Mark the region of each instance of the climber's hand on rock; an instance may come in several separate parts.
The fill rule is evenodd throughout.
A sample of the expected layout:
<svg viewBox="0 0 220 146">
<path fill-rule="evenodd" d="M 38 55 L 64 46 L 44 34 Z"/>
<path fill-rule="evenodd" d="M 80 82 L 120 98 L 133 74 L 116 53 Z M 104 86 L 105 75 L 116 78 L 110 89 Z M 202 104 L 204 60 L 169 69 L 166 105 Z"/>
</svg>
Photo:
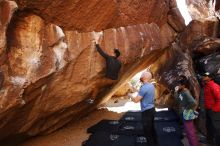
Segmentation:
<svg viewBox="0 0 220 146">
<path fill-rule="evenodd" d="M 132 93 L 128 93 L 127 95 L 132 101 L 132 98 L 134 98 Z"/>
<path fill-rule="evenodd" d="M 95 44 L 97 44 L 101 43 L 101 42 L 103 38 L 103 33 L 101 32 L 93 32 L 93 36 Z"/>
</svg>

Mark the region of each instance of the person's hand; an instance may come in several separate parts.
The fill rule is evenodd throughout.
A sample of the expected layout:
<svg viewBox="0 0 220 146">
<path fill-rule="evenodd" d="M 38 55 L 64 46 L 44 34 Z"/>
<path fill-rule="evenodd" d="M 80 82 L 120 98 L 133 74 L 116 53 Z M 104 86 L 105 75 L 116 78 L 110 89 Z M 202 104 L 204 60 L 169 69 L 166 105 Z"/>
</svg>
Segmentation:
<svg viewBox="0 0 220 146">
<path fill-rule="evenodd" d="M 127 96 L 130 98 L 132 98 L 132 93 L 128 93 Z"/>
<path fill-rule="evenodd" d="M 103 38 L 103 32 L 93 32 L 93 36 L 95 44 L 97 44 L 101 43 L 101 42 Z"/>
<path fill-rule="evenodd" d="M 132 102 L 134 98 L 135 98 L 133 94 L 132 93 L 128 93 L 127 95 Z"/>
<path fill-rule="evenodd" d="M 96 47 L 97 44 L 96 41 L 94 39 L 93 43 Z"/>
<path fill-rule="evenodd" d="M 175 88 L 175 92 L 178 92 L 179 88 L 179 86 L 176 86 Z"/>
</svg>

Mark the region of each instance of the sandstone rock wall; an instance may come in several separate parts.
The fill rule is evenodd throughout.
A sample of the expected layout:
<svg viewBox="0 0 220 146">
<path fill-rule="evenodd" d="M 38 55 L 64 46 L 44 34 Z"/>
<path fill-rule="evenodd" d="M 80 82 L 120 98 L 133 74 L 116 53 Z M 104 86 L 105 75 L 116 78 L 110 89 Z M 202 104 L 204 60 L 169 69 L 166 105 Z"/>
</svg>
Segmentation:
<svg viewBox="0 0 220 146">
<path fill-rule="evenodd" d="M 166 21 L 167 17 L 166 16 L 168 9 L 167 5 L 164 0 L 153 1 L 153 0 L 148 1 L 142 0 L 130 0 L 126 1 L 110 0 L 100 0 L 96 1 L 90 0 L 67 0 L 63 1 L 55 0 L 44 1 L 38 0 L 33 1 L 27 0 L 17 0 L 19 8 L 24 10 L 29 9 L 33 10 L 37 14 L 41 16 L 46 20 L 68 29 L 82 31 L 98 31 L 114 27 L 120 27 L 122 26 L 139 24 L 147 22 L 149 23 L 153 22 L 159 25 L 163 25 Z M 158 9 L 160 11 L 154 11 Z"/>
<path fill-rule="evenodd" d="M 17 4 L 15 2 L 11 1 L 0 1 L 0 17 L 1 15 L 0 20 L 0 65 L 2 65 L 3 64 L 6 57 L 5 54 L 6 56 L 6 33 L 7 27 L 15 10 L 17 9 Z"/>
<path fill-rule="evenodd" d="M 0 90 L 0 120 L 5 119 L 0 124 L 0 133 L 1 139 L 11 136 L 21 135 L 28 136 L 49 133 L 61 127 L 72 120 L 76 120 L 85 115 L 104 99 L 108 99 L 119 87 L 136 73 L 154 62 L 163 51 L 163 46 L 167 46 L 175 40 L 176 31 L 173 26 L 177 26 L 179 32 L 185 25 L 178 26 L 182 21 L 178 22 L 178 17 L 171 17 L 168 21 L 175 21 L 171 24 L 167 24 L 167 15 L 170 5 L 167 1 L 120 1 L 122 2 L 110 1 L 107 6 L 105 1 L 100 1 L 94 2 L 81 0 L 74 3 L 71 1 L 60 2 L 56 1 L 17 1 L 19 10 L 14 15 L 12 20 L 10 21 L 12 14 L 17 7 L 15 2 L 5 0 L 0 3 L 1 9 L 1 16 L 7 14 L 7 19 L 1 19 L 1 31 L 3 32 L 1 38 L 1 57 L 2 63 L 0 68 L 3 73 L 5 79 Z M 105 81 L 105 61 L 97 52 L 94 46 L 94 39 L 97 35 L 101 38 L 99 43 L 106 53 L 112 54 L 114 48 L 119 48 L 122 54 L 120 58 L 123 65 L 120 74 L 120 79 L 110 91 L 106 90 L 108 86 Z M 99 89 L 99 96 L 94 105 L 89 105 L 84 101 L 90 97 L 95 89 Z M 167 38 L 163 33 L 169 32 Z M 107 96 L 103 96 L 105 92 Z"/>
<path fill-rule="evenodd" d="M 138 72 L 153 64 L 154 72 L 159 83 L 166 89 L 171 88 L 171 83 L 180 72 L 192 78 L 192 90 L 197 98 L 198 92 L 198 88 L 196 80 L 193 76 L 192 59 L 190 54 L 191 50 L 197 50 L 194 43 L 201 39 L 195 39 L 198 35 L 211 37 L 216 36 L 217 28 L 215 22 L 192 22 L 191 26 L 185 29 L 184 20 L 181 16 L 174 0 L 130 0 L 126 1 L 104 0 L 93 1 L 89 0 L 67 0 L 63 1 L 53 0 L 44 1 L 18 0 L 14 1 L 0 0 L 0 69 L 3 73 L 4 77 L 3 85 L 0 90 L 0 121 L 0 139 L 16 135 L 33 136 L 39 134 L 46 134 L 58 129 L 72 120 L 77 121 L 81 117 L 87 114 L 99 104 L 110 98 L 115 92 L 119 88 L 127 81 Z M 100 45 L 106 53 L 112 54 L 114 48 L 119 48 L 122 54 L 119 59 L 122 63 L 122 68 L 120 74 L 120 78 L 110 89 L 104 77 L 105 71 L 105 61 L 97 52 L 94 46 L 94 38 L 100 36 Z M 94 104 L 90 105 L 85 102 L 91 95 L 95 89 L 100 89 Z M 18 6 L 18 10 L 13 14 Z M 173 43 L 175 39 L 177 42 Z"/>
</svg>

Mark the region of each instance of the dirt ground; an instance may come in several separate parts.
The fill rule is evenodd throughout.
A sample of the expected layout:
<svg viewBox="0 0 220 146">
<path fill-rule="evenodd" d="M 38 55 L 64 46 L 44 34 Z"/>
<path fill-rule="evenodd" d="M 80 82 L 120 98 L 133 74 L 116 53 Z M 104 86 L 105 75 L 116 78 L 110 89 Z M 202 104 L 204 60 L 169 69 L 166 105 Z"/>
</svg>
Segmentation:
<svg viewBox="0 0 220 146">
<path fill-rule="evenodd" d="M 86 133 L 87 128 L 91 126 L 96 124 L 98 122 L 103 119 L 119 119 L 121 115 L 122 114 L 120 114 L 102 109 L 94 112 L 87 117 L 83 119 L 79 122 L 70 124 L 64 128 L 63 128 L 56 132 L 46 136 L 42 136 L 31 139 L 20 145 L 21 146 L 81 146 L 83 141 L 84 141 L 89 138 L 89 134 Z"/>
<path fill-rule="evenodd" d="M 88 139 L 89 135 L 86 131 L 88 128 L 94 125 L 100 121 L 104 119 L 116 120 L 120 119 L 124 112 L 132 110 L 140 110 L 140 106 L 139 104 L 135 104 L 126 99 L 121 99 L 115 100 L 117 99 L 111 99 L 113 100 L 109 100 L 106 104 L 101 107 L 103 108 L 98 109 L 89 115 L 78 122 L 71 123 L 65 127 L 49 135 L 44 136 L 40 136 L 32 138 L 21 144 L 18 146 L 81 146 L 83 142 L 84 141 Z M 185 137 L 183 140 L 184 146 L 188 146 L 188 143 Z M 205 145 L 200 143 L 200 146 L 207 146 Z"/>
<path fill-rule="evenodd" d="M 103 119 L 117 120 L 120 119 L 123 114 L 123 112 L 125 112 L 128 110 L 134 110 L 139 108 L 139 104 L 134 104 L 125 99 L 120 99 L 116 101 L 116 99 L 114 99 L 103 105 L 101 109 L 98 109 L 86 117 L 81 120 L 81 121 L 68 124 L 67 126 L 49 135 L 36 137 L 28 140 L 25 142 L 19 145 L 20 146 L 81 146 L 83 141 L 87 140 L 89 136 L 86 131 L 87 129 L 88 128 L 94 125 Z M 106 105 L 108 108 L 110 109 L 106 109 Z"/>
</svg>

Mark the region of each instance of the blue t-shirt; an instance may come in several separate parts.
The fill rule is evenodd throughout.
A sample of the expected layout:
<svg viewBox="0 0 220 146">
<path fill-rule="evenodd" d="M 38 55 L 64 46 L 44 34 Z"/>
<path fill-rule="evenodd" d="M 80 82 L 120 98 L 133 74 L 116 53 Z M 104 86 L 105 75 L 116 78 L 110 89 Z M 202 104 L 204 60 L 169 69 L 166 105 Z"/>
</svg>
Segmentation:
<svg viewBox="0 0 220 146">
<path fill-rule="evenodd" d="M 150 109 L 154 107 L 154 102 L 155 92 L 155 88 L 153 84 L 149 83 L 145 83 L 140 89 L 140 90 L 138 94 L 139 96 L 144 97 L 141 100 L 141 111 L 144 111 Z"/>
</svg>

